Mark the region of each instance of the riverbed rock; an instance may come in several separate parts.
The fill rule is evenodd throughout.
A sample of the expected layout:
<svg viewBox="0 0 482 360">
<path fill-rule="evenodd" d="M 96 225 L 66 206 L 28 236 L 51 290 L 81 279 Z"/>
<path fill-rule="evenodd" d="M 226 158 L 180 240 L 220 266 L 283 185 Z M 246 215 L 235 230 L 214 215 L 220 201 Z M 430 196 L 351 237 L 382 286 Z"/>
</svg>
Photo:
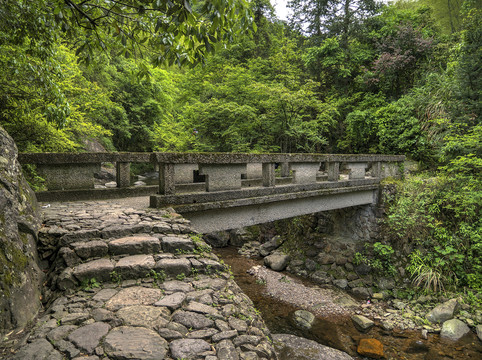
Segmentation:
<svg viewBox="0 0 482 360">
<path fill-rule="evenodd" d="M 272 337 L 275 350 L 279 360 L 294 360 L 292 359 L 301 360 L 353 360 L 353 358 L 347 354 L 339 350 L 322 345 L 314 341 L 288 334 L 273 334 Z"/>
<path fill-rule="evenodd" d="M 288 255 L 280 254 L 273 254 L 264 258 L 264 264 L 269 267 L 273 270 L 277 271 L 281 271 L 285 269 L 290 259 Z"/>
<path fill-rule="evenodd" d="M 456 299 L 452 299 L 450 300 L 438 305 L 428 313 L 426 314 L 426 318 L 433 323 L 442 323 L 448 320 L 453 318 L 455 314 L 459 307 L 458 300 Z"/>
<path fill-rule="evenodd" d="M 39 261 L 37 253 L 37 236 L 40 225 L 37 203 L 35 195 L 23 177 L 21 167 L 17 159 L 18 151 L 13 140 L 0 125 L 0 245 L 0 310 L 0 332 L 22 327 L 36 315 L 41 306 L 40 299 L 43 274 L 38 265 Z"/>
<path fill-rule="evenodd" d="M 333 279 L 333 284 L 339 288 L 342 289 L 346 289 L 348 285 L 348 283 L 347 279 L 335 279 L 334 281 Z"/>
<path fill-rule="evenodd" d="M 426 341 L 420 340 L 414 340 L 409 343 L 409 344 L 405 352 L 414 354 L 417 353 L 424 353 L 429 351 L 430 350 L 428 345 Z"/>
<path fill-rule="evenodd" d="M 353 315 L 352 318 L 351 318 L 355 326 L 359 331 L 364 332 L 368 331 L 370 329 L 374 326 L 374 322 L 364 316 L 360 315 Z"/>
<path fill-rule="evenodd" d="M 479 339 L 480 340 L 482 341 L 482 325 L 477 325 L 476 328 L 476 332 Z"/>
<path fill-rule="evenodd" d="M 206 242 L 214 248 L 220 248 L 228 246 L 230 238 L 230 236 L 229 232 L 224 231 L 220 231 L 218 232 L 214 232 L 206 234 L 204 238 Z"/>
<path fill-rule="evenodd" d="M 283 240 L 280 235 L 276 235 L 270 240 L 264 243 L 259 247 L 259 251 L 260 255 L 264 257 L 269 255 L 272 251 L 276 250 L 278 247 L 282 245 L 283 241 Z"/>
<path fill-rule="evenodd" d="M 440 335 L 443 338 L 447 338 L 454 341 L 458 340 L 470 332 L 469 328 L 465 323 L 460 320 L 456 319 L 451 319 L 443 323 L 442 328 Z"/>
<path fill-rule="evenodd" d="M 304 310 L 296 310 L 294 314 L 294 319 L 296 324 L 300 327 L 306 329 L 310 329 L 315 319 L 315 317 L 311 312 Z"/>
<path fill-rule="evenodd" d="M 379 341 L 376 339 L 371 338 L 369 339 L 361 339 L 359 344 L 357 348 L 357 351 L 360 355 L 369 357 L 375 359 L 381 359 L 384 357 L 383 344 Z"/>
<path fill-rule="evenodd" d="M 377 287 L 382 290 L 390 290 L 394 288 L 395 287 L 395 283 L 394 279 L 384 278 L 382 278 L 378 280 Z"/>
</svg>

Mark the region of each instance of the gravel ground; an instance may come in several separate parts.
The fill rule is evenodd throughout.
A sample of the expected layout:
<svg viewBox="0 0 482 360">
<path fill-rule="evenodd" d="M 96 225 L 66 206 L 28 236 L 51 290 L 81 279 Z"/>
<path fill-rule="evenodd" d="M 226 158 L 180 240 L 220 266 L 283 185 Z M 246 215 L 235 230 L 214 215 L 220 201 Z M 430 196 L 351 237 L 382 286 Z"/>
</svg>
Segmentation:
<svg viewBox="0 0 482 360">
<path fill-rule="evenodd" d="M 289 276 L 274 271 L 262 266 L 256 266 L 247 271 L 252 275 L 266 284 L 265 289 L 269 296 L 312 312 L 317 315 L 325 317 L 334 315 L 347 316 L 353 313 L 353 309 L 359 307 L 359 303 L 344 292 L 333 289 L 314 287 L 307 287 L 299 280 Z"/>
</svg>

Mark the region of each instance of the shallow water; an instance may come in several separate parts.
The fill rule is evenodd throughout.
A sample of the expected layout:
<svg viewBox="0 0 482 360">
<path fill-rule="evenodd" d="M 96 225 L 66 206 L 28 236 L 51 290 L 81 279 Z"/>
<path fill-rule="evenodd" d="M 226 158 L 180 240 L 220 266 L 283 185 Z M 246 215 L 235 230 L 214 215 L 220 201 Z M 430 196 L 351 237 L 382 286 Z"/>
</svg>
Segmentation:
<svg viewBox="0 0 482 360">
<path fill-rule="evenodd" d="M 356 330 L 350 318 L 339 316 L 322 317 L 318 316 L 310 330 L 302 330 L 296 326 L 293 320 L 293 313 L 299 309 L 290 304 L 284 303 L 270 297 L 264 291 L 264 285 L 257 283 L 255 277 L 248 274 L 247 270 L 256 265 L 262 265 L 262 260 L 245 258 L 238 254 L 236 248 L 231 247 L 214 250 L 232 269 L 236 282 L 251 299 L 256 307 L 261 313 L 266 324 L 272 333 L 287 333 L 314 340 L 321 344 L 345 351 L 356 359 L 362 359 L 355 351 L 360 338 L 375 338 L 383 344 L 386 359 L 403 360 L 441 360 L 446 359 L 477 360 L 482 359 L 482 343 L 473 332 L 456 343 L 440 339 L 439 335 L 429 334 L 428 340 L 423 340 L 419 331 L 386 331 L 377 326 L 371 329 L 368 333 L 362 334 Z M 310 285 L 309 280 L 303 279 L 303 283 Z"/>
</svg>

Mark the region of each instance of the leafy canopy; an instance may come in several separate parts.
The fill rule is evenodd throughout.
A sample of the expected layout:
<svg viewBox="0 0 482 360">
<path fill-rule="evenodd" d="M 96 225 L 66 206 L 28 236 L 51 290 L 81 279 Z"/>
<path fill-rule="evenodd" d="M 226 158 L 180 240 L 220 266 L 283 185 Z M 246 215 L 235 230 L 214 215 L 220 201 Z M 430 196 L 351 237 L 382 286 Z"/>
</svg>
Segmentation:
<svg viewBox="0 0 482 360">
<path fill-rule="evenodd" d="M 60 36 L 74 43 L 78 54 L 86 62 L 92 61 L 95 52 L 101 50 L 109 53 L 113 51 L 115 55 L 149 57 L 155 65 L 176 63 L 180 65 L 193 64 L 203 61 L 207 53 L 213 52 L 215 45 L 221 42 L 232 42 L 237 33 L 248 31 L 252 28 L 251 13 L 244 0 L 156 0 L 152 1 L 140 0 L 1 0 L 0 13 L 0 32 L 6 34 L 0 36 L 0 44 L 8 38 L 15 43 L 30 42 L 33 48 L 47 48 Z"/>
</svg>

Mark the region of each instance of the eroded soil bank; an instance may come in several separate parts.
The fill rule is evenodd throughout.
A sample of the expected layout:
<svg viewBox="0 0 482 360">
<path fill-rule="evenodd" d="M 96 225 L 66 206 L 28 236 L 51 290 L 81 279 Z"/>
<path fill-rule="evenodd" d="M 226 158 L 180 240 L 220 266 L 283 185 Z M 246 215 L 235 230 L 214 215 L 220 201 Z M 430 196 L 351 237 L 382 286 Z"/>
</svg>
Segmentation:
<svg viewBox="0 0 482 360">
<path fill-rule="evenodd" d="M 387 302 L 367 305 L 365 299 L 354 299 L 347 292 L 328 286 L 319 286 L 305 279 L 298 278 L 291 274 L 278 272 L 263 268 L 260 259 L 241 257 L 236 247 L 215 249 L 216 253 L 231 267 L 237 283 L 251 299 L 272 333 L 288 333 L 314 340 L 320 343 L 346 352 L 355 358 L 362 359 L 356 351 L 360 338 L 375 338 L 383 344 L 386 359 L 434 360 L 451 359 L 482 359 L 482 344 L 473 332 L 456 342 L 441 339 L 437 333 L 429 333 L 427 339 L 423 338 L 420 330 L 384 330 L 381 325 L 381 320 L 387 317 L 399 317 L 403 321 L 403 313 L 390 308 Z M 294 312 L 301 309 L 308 310 L 317 316 L 310 330 L 299 327 L 294 319 Z M 364 314 L 373 319 L 376 325 L 366 333 L 358 332 L 350 317 L 355 314 Z"/>
</svg>

